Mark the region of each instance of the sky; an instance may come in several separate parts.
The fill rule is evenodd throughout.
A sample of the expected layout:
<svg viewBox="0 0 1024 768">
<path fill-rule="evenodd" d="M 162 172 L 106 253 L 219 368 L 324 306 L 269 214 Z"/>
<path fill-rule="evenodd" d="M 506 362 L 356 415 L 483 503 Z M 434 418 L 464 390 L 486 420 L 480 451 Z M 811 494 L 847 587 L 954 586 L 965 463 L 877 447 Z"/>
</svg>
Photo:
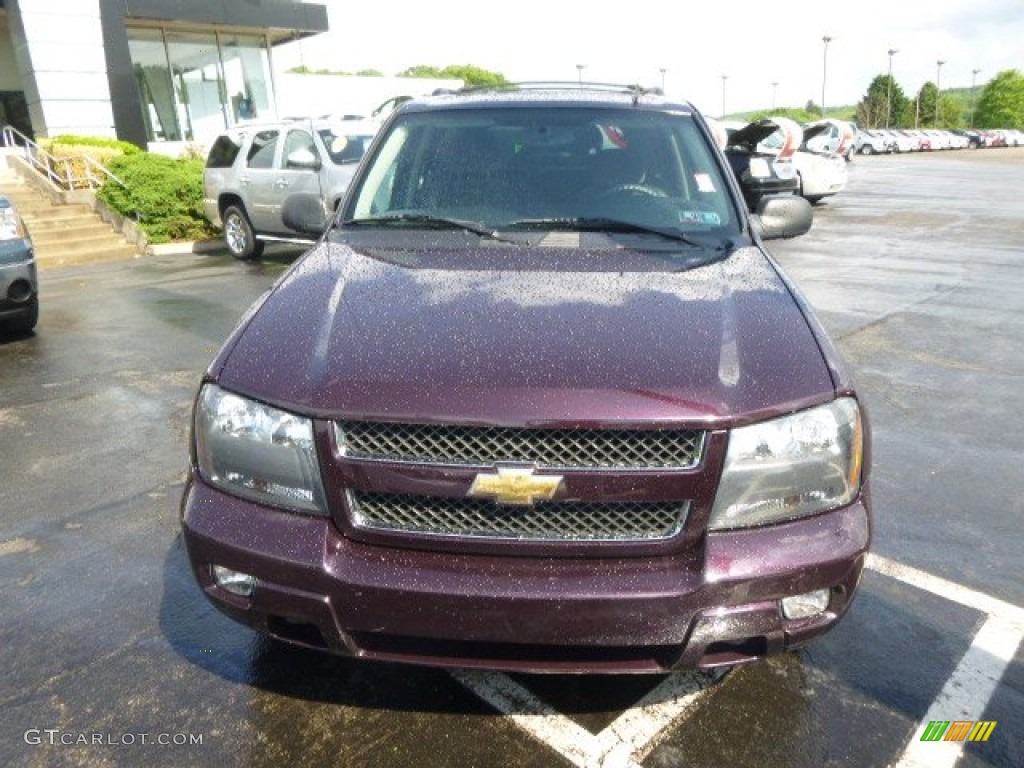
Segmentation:
<svg viewBox="0 0 1024 768">
<path fill-rule="evenodd" d="M 940 87 L 971 87 L 974 68 L 979 88 L 1002 69 L 1024 70 L 1024 4 L 1019 0 L 860 0 L 856 2 L 735 0 L 703 4 L 682 0 L 629 0 L 619 3 L 512 0 L 504 3 L 457 0 L 392 0 L 387 3 L 362 3 L 351 0 L 317 0 L 328 7 L 330 32 L 275 50 L 275 66 L 280 69 L 296 65 L 345 71 L 376 69 L 389 76 L 413 65 L 470 64 L 503 74 L 509 81 L 577 80 L 581 63 L 584 81 L 662 85 L 670 96 L 684 98 L 711 116 L 723 113 L 723 74 L 725 113 L 780 107 L 802 107 L 810 99 L 820 104 L 824 80 L 826 106 L 857 103 L 874 77 L 889 71 L 888 49 L 899 49 L 892 59 L 893 78 L 911 96 L 925 81 L 936 81 L 937 61 L 942 60 Z M 832 38 L 825 53 L 824 35 Z"/>
</svg>

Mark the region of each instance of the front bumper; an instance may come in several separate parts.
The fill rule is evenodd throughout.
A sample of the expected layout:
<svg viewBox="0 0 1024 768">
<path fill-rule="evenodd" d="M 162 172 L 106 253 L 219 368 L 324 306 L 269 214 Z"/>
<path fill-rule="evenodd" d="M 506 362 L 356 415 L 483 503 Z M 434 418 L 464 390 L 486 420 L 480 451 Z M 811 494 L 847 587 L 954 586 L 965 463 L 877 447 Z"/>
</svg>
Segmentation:
<svg viewBox="0 0 1024 768">
<path fill-rule="evenodd" d="M 441 666 L 536 672 L 662 672 L 679 667 L 709 667 L 738 663 L 799 646 L 829 630 L 845 614 L 858 583 L 870 538 L 869 514 L 862 498 L 846 508 L 800 521 L 753 530 L 710 534 L 687 552 L 655 557 L 577 558 L 506 557 L 386 548 L 343 538 L 331 520 L 286 512 L 226 495 L 193 476 L 182 499 L 182 530 L 194 573 L 206 596 L 228 616 L 280 639 L 353 657 Z M 781 613 L 779 599 L 820 589 L 831 589 L 828 609 L 808 619 L 786 620 Z M 220 565 L 258 578 L 251 597 L 228 593 L 214 582 L 212 565 Z"/>
<path fill-rule="evenodd" d="M 0 319 L 24 313 L 38 293 L 37 269 L 31 242 L 25 238 L 20 240 L 0 241 Z"/>
</svg>

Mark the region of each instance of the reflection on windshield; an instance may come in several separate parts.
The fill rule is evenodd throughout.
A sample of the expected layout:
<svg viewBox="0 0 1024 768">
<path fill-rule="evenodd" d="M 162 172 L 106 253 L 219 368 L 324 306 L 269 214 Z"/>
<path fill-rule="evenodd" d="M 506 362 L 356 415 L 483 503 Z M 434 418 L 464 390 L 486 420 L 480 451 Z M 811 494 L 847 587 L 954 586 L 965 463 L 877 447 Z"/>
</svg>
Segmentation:
<svg viewBox="0 0 1024 768">
<path fill-rule="evenodd" d="M 348 135 L 338 132 L 334 128 L 320 129 L 319 134 L 332 162 L 338 165 L 358 163 L 364 155 L 373 137 L 369 135 Z"/>
<path fill-rule="evenodd" d="M 721 237 L 736 233 L 737 218 L 711 147 L 690 116 L 632 109 L 526 107 L 513 110 L 468 109 L 405 114 L 391 127 L 346 212 L 346 219 L 374 219 L 411 211 L 440 218 L 477 222 L 487 229 L 500 229 L 521 221 L 605 221 L 642 228 L 667 233 L 708 233 Z"/>
</svg>

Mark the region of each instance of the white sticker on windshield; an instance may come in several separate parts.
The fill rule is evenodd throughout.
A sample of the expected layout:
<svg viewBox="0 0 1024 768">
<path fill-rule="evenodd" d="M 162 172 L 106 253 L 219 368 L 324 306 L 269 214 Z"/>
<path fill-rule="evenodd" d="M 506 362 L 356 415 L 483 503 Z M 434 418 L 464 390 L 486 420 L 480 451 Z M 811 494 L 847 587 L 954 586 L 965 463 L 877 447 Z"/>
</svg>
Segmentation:
<svg viewBox="0 0 1024 768">
<path fill-rule="evenodd" d="M 715 191 L 713 182 L 708 173 L 695 173 L 694 177 L 699 191 L 706 193 L 710 193 Z"/>
</svg>

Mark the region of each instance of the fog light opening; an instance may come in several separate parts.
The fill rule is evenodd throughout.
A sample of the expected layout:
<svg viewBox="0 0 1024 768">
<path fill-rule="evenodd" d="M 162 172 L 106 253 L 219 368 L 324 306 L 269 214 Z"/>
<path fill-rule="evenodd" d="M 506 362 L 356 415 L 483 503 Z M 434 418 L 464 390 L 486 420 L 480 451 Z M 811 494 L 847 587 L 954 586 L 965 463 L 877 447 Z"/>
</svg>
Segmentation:
<svg viewBox="0 0 1024 768">
<path fill-rule="evenodd" d="M 830 589 L 822 589 L 807 593 L 781 599 L 781 606 L 784 617 L 791 620 L 809 618 L 822 613 L 829 607 Z"/>
<path fill-rule="evenodd" d="M 248 597 L 252 595 L 256 581 L 254 576 L 240 572 L 215 564 L 212 569 L 215 582 L 221 588 L 233 594 L 244 597 Z"/>
<path fill-rule="evenodd" d="M 23 279 L 19 279 L 12 282 L 8 288 L 7 296 L 8 300 L 17 303 L 22 303 L 26 302 L 31 298 L 32 292 L 32 287 L 30 283 Z"/>
</svg>

